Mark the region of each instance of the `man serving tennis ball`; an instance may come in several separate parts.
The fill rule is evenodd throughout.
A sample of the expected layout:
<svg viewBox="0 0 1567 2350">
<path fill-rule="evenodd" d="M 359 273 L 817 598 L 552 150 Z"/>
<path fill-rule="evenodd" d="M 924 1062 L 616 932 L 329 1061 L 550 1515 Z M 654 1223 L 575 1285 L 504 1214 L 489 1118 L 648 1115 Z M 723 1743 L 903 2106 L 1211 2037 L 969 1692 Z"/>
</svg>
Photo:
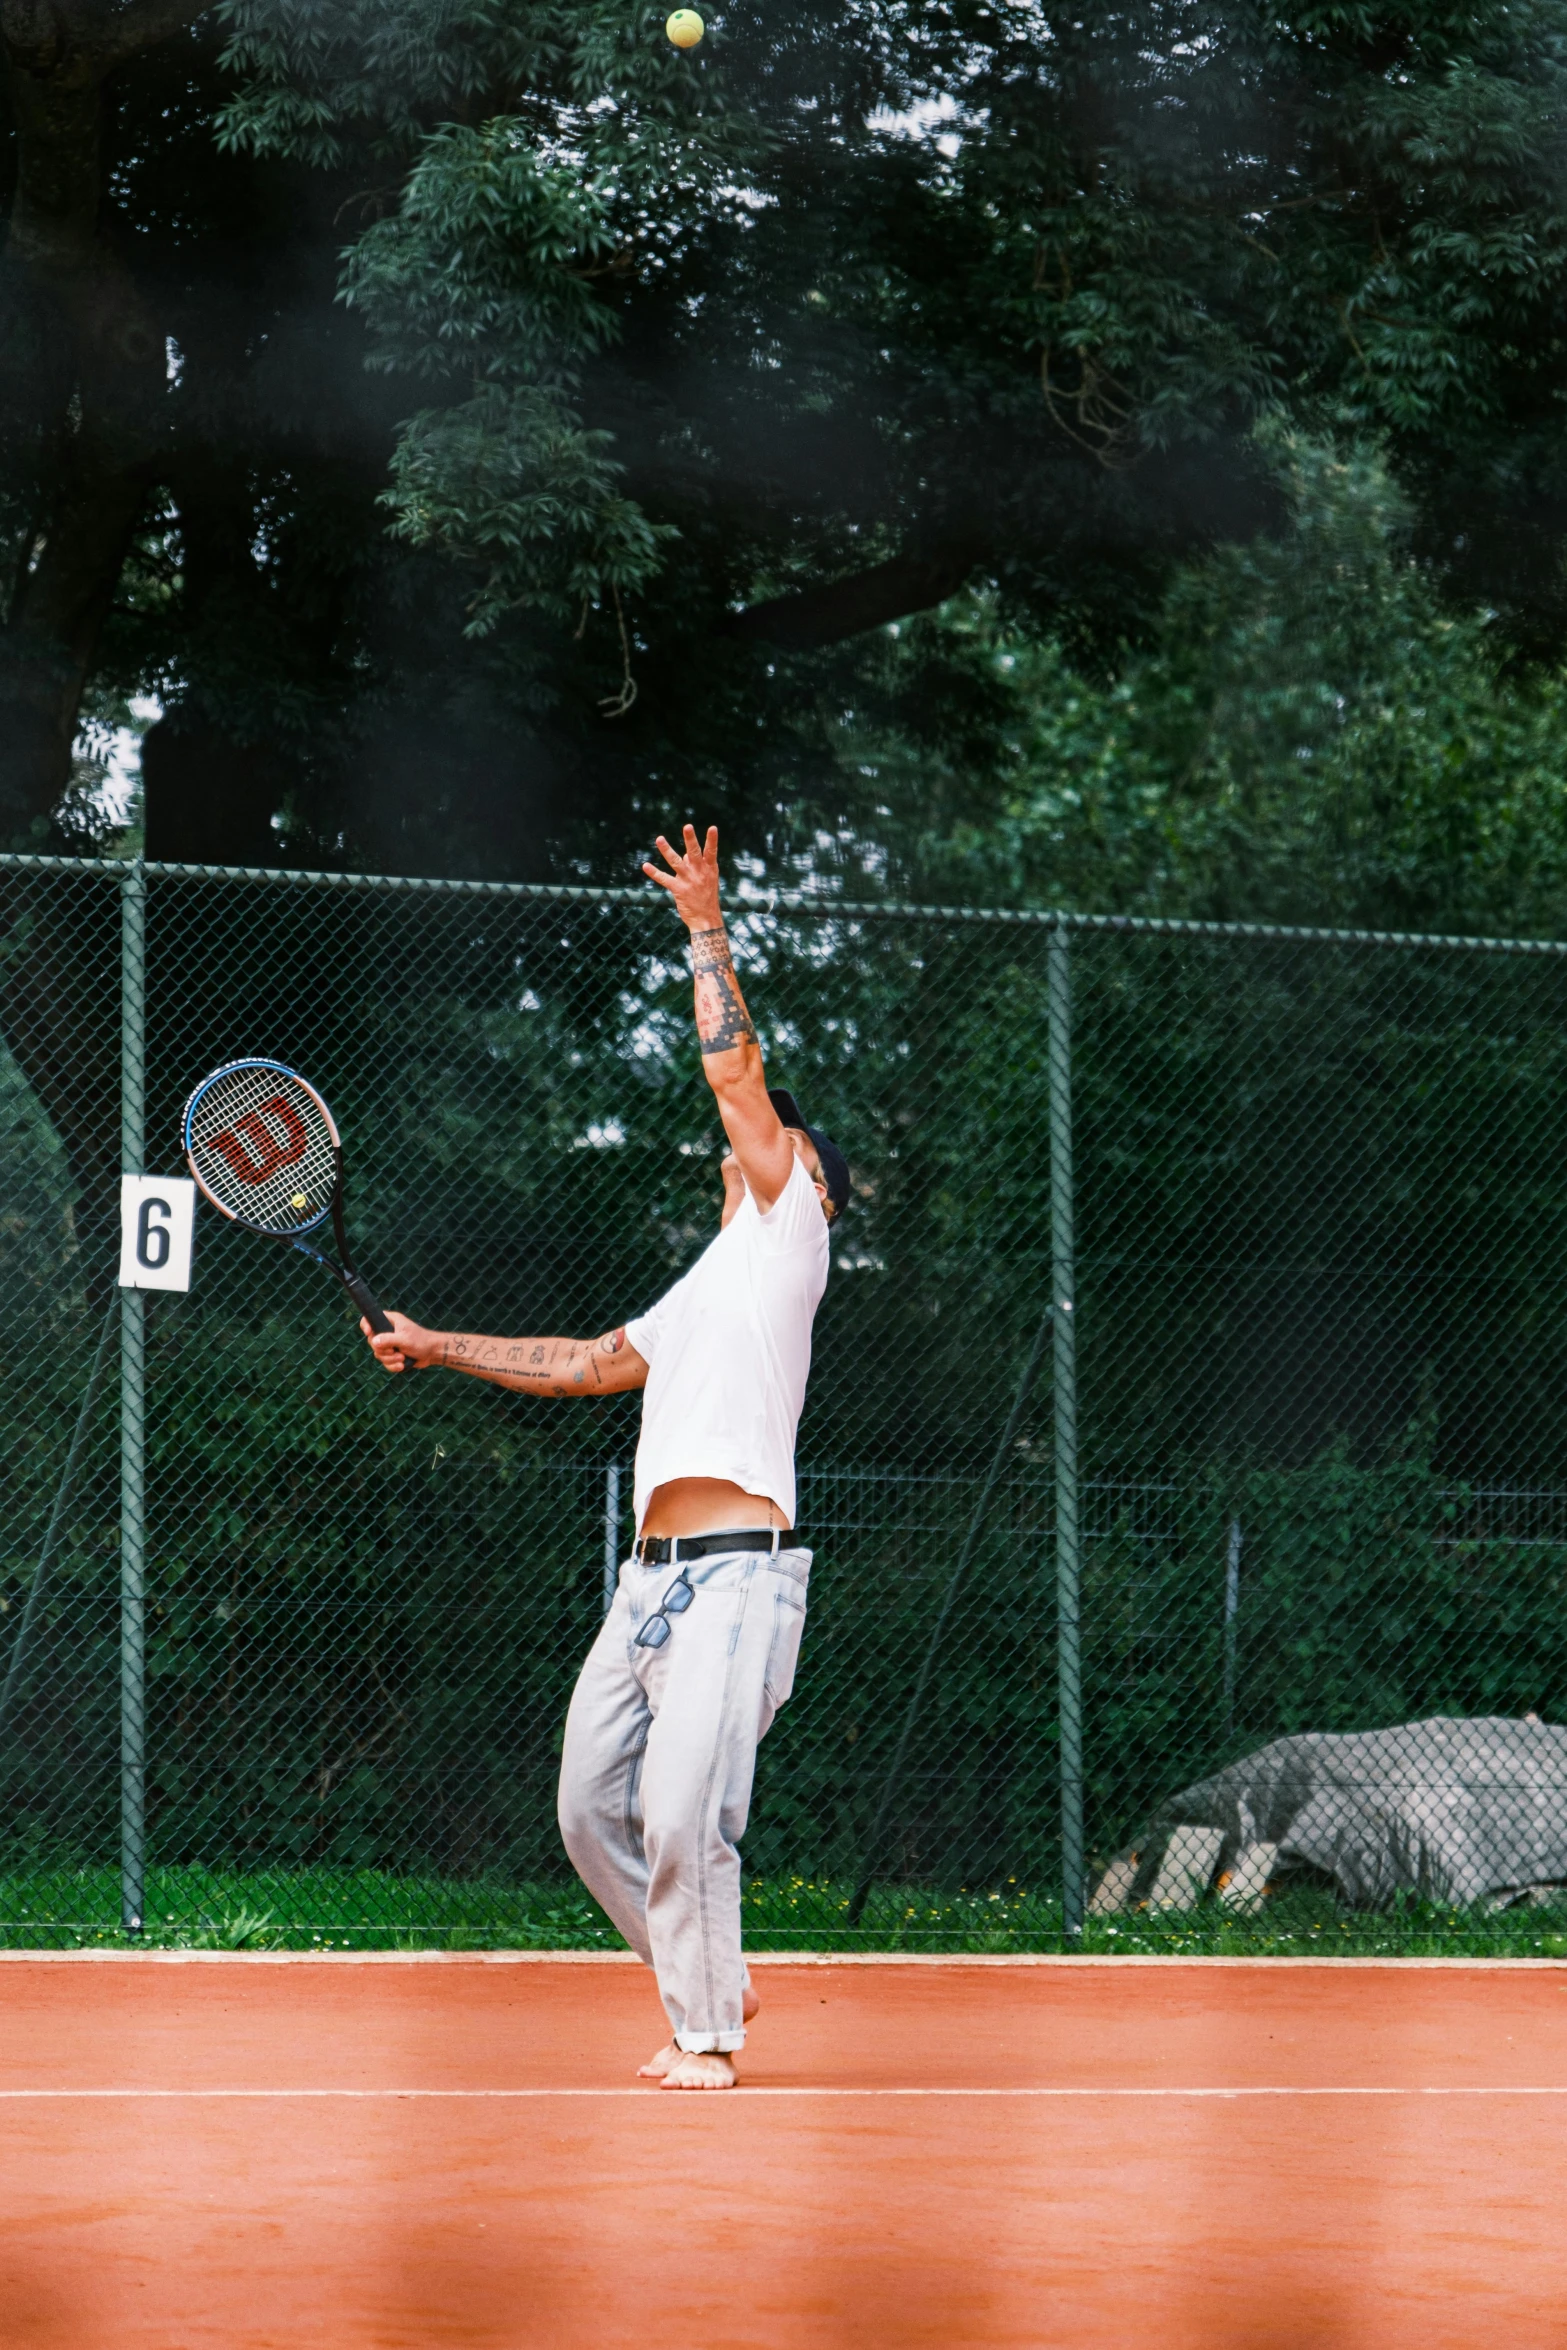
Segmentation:
<svg viewBox="0 0 1567 2350">
<path fill-rule="evenodd" d="M 595 1340 L 500 1338 L 429 1331 L 394 1313 L 391 1334 L 367 1338 L 387 1370 L 438 1365 L 532 1394 L 564 1398 L 645 1389 L 634 1485 L 638 1538 L 568 1709 L 560 1785 L 559 1822 L 573 1865 L 635 1951 L 653 1967 L 674 2038 L 640 2070 L 672 2089 L 728 2088 L 756 2001 L 742 1957 L 738 1842 L 747 1820 L 757 1744 L 792 1691 L 812 1555 L 794 1531 L 795 1437 L 808 1374 L 813 1317 L 828 1278 L 828 1227 L 849 1201 L 848 1164 L 827 1136 L 806 1126 L 790 1094 L 767 1088 L 761 1050 L 741 993 L 720 908 L 716 828 L 702 845 L 688 824 L 682 851 L 657 841 L 668 870 L 642 869 L 671 896 L 692 937 L 697 1035 L 728 1140 L 720 1232 L 689 1272 L 644 1316 Z"/>
</svg>

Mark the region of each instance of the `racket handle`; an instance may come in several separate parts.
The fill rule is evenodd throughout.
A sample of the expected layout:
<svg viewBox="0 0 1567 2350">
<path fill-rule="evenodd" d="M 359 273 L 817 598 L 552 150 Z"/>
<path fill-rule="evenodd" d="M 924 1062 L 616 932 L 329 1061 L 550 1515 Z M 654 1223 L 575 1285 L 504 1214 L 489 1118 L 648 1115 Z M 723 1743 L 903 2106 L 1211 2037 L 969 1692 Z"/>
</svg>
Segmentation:
<svg viewBox="0 0 1567 2350">
<path fill-rule="evenodd" d="M 343 1276 L 344 1284 L 355 1305 L 376 1335 L 392 1334 L 392 1325 L 359 1275 L 344 1272 Z"/>
</svg>

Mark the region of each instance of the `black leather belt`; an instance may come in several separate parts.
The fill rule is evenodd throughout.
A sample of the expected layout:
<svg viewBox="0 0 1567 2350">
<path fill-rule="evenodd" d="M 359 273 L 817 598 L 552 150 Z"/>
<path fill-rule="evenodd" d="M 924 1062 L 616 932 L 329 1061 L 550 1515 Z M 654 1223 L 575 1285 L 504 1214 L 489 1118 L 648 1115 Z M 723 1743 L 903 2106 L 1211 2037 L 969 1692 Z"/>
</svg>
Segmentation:
<svg viewBox="0 0 1567 2350">
<path fill-rule="evenodd" d="M 638 1538 L 634 1554 L 638 1562 L 645 1565 L 676 1563 L 681 1559 L 736 1551 L 764 1551 L 775 1554 L 780 1550 L 799 1546 L 801 1538 L 796 1530 L 776 1531 L 753 1528 L 691 1536 Z"/>
</svg>

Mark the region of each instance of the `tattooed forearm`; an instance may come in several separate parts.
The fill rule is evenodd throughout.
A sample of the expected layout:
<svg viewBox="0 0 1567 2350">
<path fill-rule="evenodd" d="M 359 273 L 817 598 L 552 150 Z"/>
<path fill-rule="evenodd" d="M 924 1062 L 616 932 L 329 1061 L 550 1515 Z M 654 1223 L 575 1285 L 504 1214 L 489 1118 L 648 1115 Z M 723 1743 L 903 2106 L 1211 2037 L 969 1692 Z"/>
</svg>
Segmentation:
<svg viewBox="0 0 1567 2350">
<path fill-rule="evenodd" d="M 748 1041 L 755 1042 L 755 1030 L 747 1012 L 734 975 L 730 972 L 726 979 L 698 974 L 696 991 L 696 1018 L 703 1056 L 729 1051 Z"/>
<path fill-rule="evenodd" d="M 534 1392 L 543 1392 L 580 1367 L 580 1358 L 591 1351 L 578 1342 L 566 1340 L 526 1341 L 453 1334 L 444 1341 L 440 1358 L 444 1367 L 477 1376 L 499 1379 Z"/>
<path fill-rule="evenodd" d="M 692 933 L 692 945 L 695 976 L 695 1015 L 703 1056 L 729 1051 L 745 1042 L 756 1042 L 756 1033 L 744 1003 L 725 930 L 721 927 Z"/>
<path fill-rule="evenodd" d="M 592 1342 L 560 1338 L 508 1339 L 454 1333 L 444 1336 L 437 1359 L 443 1367 L 496 1383 L 516 1392 L 563 1398 L 613 1393 L 640 1382 L 638 1361 L 621 1327 Z"/>
</svg>

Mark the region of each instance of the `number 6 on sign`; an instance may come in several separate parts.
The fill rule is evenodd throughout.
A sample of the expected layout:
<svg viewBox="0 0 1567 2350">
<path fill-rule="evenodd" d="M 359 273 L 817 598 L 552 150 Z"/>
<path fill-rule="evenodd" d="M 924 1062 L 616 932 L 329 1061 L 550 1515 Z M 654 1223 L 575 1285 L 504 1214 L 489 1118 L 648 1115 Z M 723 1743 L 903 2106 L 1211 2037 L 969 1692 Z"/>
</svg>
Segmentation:
<svg viewBox="0 0 1567 2350">
<path fill-rule="evenodd" d="M 118 1280 L 121 1287 L 188 1292 L 191 1284 L 195 1186 L 191 1179 L 127 1174 L 121 1178 L 121 1254 Z"/>
</svg>

